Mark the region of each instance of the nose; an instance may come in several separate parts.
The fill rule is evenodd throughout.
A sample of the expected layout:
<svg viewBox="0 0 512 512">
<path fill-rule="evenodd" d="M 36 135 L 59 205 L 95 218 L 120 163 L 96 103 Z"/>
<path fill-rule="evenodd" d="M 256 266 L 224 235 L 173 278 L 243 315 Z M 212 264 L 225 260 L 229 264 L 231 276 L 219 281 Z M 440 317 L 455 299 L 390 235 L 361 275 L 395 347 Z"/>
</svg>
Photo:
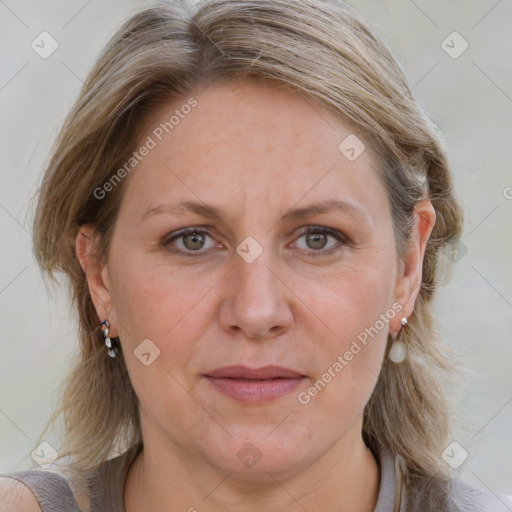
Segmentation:
<svg viewBox="0 0 512 512">
<path fill-rule="evenodd" d="M 245 337 L 255 340 L 260 340 L 277 337 L 287 331 L 292 324 L 293 314 L 290 301 L 292 294 L 279 271 L 279 266 L 272 256 L 270 250 L 264 250 L 257 259 L 249 263 L 237 254 L 234 255 L 233 267 L 226 277 L 225 288 L 226 294 L 220 308 L 219 319 L 221 328 L 232 333 L 242 333 Z"/>
</svg>

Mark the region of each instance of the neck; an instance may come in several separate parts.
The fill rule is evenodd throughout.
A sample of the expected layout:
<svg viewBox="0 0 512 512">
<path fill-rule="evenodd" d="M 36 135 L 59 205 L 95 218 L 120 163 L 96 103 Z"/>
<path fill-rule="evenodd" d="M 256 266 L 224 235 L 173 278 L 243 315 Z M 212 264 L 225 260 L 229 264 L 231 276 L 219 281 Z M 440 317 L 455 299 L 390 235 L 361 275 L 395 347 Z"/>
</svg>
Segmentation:
<svg viewBox="0 0 512 512">
<path fill-rule="evenodd" d="M 190 456 L 181 458 L 176 450 L 163 451 L 160 446 L 145 442 L 143 450 L 129 469 L 124 490 L 125 512 L 134 512 L 142 510 L 148 512 L 215 512 L 221 510 L 227 512 L 261 512 L 302 512 L 306 510 L 334 510 L 341 512 L 374 512 L 380 484 L 380 468 L 372 453 L 360 437 L 355 444 L 353 439 L 341 440 L 313 464 L 294 473 L 266 473 L 256 482 L 249 480 L 246 476 L 223 472 L 202 462 L 191 461 Z"/>
</svg>

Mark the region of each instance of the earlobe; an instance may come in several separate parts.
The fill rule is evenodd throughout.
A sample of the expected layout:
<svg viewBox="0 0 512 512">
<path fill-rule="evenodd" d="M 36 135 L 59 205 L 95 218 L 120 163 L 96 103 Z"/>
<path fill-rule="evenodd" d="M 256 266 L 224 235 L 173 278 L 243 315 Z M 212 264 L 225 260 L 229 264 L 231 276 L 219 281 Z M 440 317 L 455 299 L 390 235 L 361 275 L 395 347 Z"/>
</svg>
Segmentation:
<svg viewBox="0 0 512 512">
<path fill-rule="evenodd" d="M 110 289 L 110 284 L 107 265 L 101 262 L 98 256 L 97 246 L 98 240 L 93 226 L 85 225 L 80 227 L 79 231 L 76 237 L 75 246 L 77 257 L 85 274 L 91 298 L 100 321 L 111 317 L 112 305 L 112 297 Z"/>
</svg>

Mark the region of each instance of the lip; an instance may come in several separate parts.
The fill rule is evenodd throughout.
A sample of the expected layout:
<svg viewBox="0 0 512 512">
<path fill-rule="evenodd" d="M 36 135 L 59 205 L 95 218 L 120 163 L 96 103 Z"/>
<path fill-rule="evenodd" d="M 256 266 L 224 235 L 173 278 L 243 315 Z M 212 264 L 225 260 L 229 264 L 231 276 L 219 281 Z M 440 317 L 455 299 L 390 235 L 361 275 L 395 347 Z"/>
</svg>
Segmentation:
<svg viewBox="0 0 512 512">
<path fill-rule="evenodd" d="M 276 366 L 266 366 L 258 368 L 251 368 L 239 365 L 221 367 L 209 372 L 203 376 L 213 385 L 216 390 L 240 402 L 255 404 L 270 402 L 295 390 L 306 377 L 300 373 L 287 368 Z"/>
<path fill-rule="evenodd" d="M 245 379 L 257 379 L 262 380 L 278 378 L 288 378 L 305 377 L 301 373 L 284 367 L 270 365 L 258 368 L 252 368 L 242 365 L 234 365 L 230 366 L 226 366 L 210 371 L 205 375 L 209 377 L 220 378 Z"/>
</svg>

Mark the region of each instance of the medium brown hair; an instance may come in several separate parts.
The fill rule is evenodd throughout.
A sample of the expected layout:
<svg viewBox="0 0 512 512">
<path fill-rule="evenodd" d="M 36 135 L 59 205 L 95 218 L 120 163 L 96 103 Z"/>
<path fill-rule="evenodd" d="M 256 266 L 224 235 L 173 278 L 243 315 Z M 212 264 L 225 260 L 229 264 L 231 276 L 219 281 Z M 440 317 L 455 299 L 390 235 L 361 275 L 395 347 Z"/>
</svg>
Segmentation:
<svg viewBox="0 0 512 512">
<path fill-rule="evenodd" d="M 122 356 L 112 360 L 106 354 L 98 318 L 91 299 L 86 279 L 75 252 L 75 239 L 81 224 L 92 223 L 100 236 L 100 257 L 106 260 L 125 182 L 121 182 L 102 200 L 92 192 L 107 181 L 131 154 L 144 117 L 161 101 L 183 96 L 210 83 L 244 77 L 273 81 L 325 106 L 361 132 L 379 156 L 391 206 L 398 254 L 403 255 L 408 243 L 415 204 L 429 197 L 436 211 L 436 223 L 426 248 L 421 287 L 410 322 L 398 337 L 409 346 L 409 359 L 398 365 L 386 358 L 372 395 L 364 410 L 363 435 L 366 443 L 376 451 L 387 449 L 401 457 L 409 471 L 411 482 L 422 482 L 422 510 L 442 510 L 448 471 L 440 456 L 449 439 L 451 411 L 442 385 L 454 360 L 441 343 L 432 312 L 432 299 L 442 277 L 442 268 L 447 259 L 440 249 L 460 239 L 463 214 L 456 198 L 445 145 L 436 127 L 414 99 L 401 67 L 386 44 L 343 2 L 271 0 L 215 0 L 189 9 L 169 1 L 141 11 L 127 20 L 109 42 L 90 73 L 60 133 L 40 187 L 34 226 L 35 253 L 41 269 L 51 276 L 60 271 L 68 277 L 72 300 L 78 314 L 80 354 L 66 381 L 60 403 L 48 425 L 63 417 L 64 439 L 58 454 L 68 458 L 66 469 L 78 475 L 142 441 L 138 403 Z"/>
</svg>

